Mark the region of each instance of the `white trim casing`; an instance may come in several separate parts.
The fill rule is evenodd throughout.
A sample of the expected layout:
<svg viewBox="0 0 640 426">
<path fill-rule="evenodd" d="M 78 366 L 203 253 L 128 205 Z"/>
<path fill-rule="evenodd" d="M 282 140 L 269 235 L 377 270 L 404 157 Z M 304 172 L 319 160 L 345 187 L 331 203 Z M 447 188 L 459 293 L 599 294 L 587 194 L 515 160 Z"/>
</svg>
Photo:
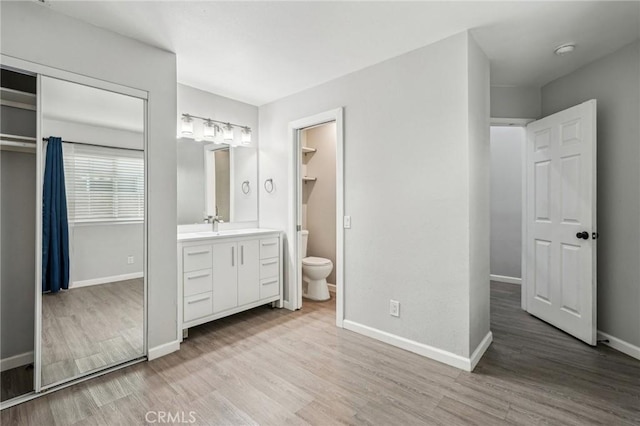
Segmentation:
<svg viewBox="0 0 640 426">
<path fill-rule="evenodd" d="M 349 330 L 394 346 L 423 356 L 465 371 L 472 372 L 492 342 L 492 333 L 490 332 L 485 336 L 480 344 L 474 351 L 472 355 L 468 358 L 437 348 L 364 325 L 348 320 L 344 320 L 343 323 L 345 329 Z"/>
<path fill-rule="evenodd" d="M 537 120 L 532 118 L 527 119 L 525 118 L 496 118 L 490 118 L 490 126 L 495 127 L 526 127 L 526 125 Z"/>
<path fill-rule="evenodd" d="M 601 331 L 598 331 L 597 334 L 598 343 L 604 344 L 629 356 L 634 358 L 640 360 L 640 347 L 634 345 Z M 600 342 L 603 340 L 608 340 L 608 342 Z"/>
<path fill-rule="evenodd" d="M 491 281 L 495 281 L 513 284 L 521 285 L 522 283 L 522 279 L 520 278 L 507 276 L 492 274 L 490 274 L 490 279 Z"/>
<path fill-rule="evenodd" d="M 287 228 L 287 242 L 291 255 L 291 262 L 295 264 L 289 275 L 288 286 L 288 291 L 289 300 L 284 302 L 284 307 L 292 310 L 299 309 L 302 304 L 301 260 L 298 255 L 300 243 L 299 233 L 297 229 L 299 218 L 299 206 L 301 187 L 299 137 L 299 130 L 331 122 L 336 122 L 336 266 L 336 326 L 343 327 L 344 315 L 344 229 L 343 224 L 344 212 L 344 137 L 343 108 L 338 108 L 290 122 L 289 127 L 290 142 L 289 151 L 289 222 Z"/>
<path fill-rule="evenodd" d="M 72 282 L 69 287 L 71 289 L 83 287 L 103 284 L 122 281 L 134 279 L 143 278 L 145 274 L 142 272 L 138 272 L 134 273 L 124 274 L 119 275 L 104 277 L 93 279 L 77 281 Z"/>
<path fill-rule="evenodd" d="M 161 357 L 167 355 L 180 349 L 180 339 L 174 341 L 166 343 L 156 347 L 149 348 L 148 353 L 148 360 L 150 361 Z M 183 334 L 180 332 L 180 337 Z"/>
<path fill-rule="evenodd" d="M 34 351 L 30 351 L 24 353 L 1 359 L 0 360 L 0 371 L 4 371 L 8 370 L 25 365 L 33 363 L 34 359 Z"/>
</svg>

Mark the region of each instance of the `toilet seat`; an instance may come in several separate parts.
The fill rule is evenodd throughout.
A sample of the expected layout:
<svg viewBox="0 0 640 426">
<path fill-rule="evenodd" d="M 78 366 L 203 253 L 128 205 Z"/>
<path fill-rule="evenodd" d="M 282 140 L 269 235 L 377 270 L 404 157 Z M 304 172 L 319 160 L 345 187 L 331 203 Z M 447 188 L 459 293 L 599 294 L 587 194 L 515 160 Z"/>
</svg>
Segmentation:
<svg viewBox="0 0 640 426">
<path fill-rule="evenodd" d="M 316 257 L 310 256 L 312 257 L 306 257 L 302 259 L 302 264 L 306 266 L 324 266 L 332 264 L 331 260 L 324 258 Z"/>
</svg>

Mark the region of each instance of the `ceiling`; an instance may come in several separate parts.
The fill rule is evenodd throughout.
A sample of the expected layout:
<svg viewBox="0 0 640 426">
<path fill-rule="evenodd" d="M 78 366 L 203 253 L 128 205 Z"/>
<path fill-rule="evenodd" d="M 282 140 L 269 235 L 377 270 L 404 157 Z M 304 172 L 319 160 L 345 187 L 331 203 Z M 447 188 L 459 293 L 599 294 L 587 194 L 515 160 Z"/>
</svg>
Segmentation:
<svg viewBox="0 0 640 426">
<path fill-rule="evenodd" d="M 640 2 L 550 2 L 528 1 L 496 2 L 388 2 L 303 1 L 283 2 L 258 1 L 252 2 L 168 1 L 154 2 L 126 1 L 122 2 L 46 0 L 45 7 L 141 41 L 177 53 L 178 82 L 252 104 L 261 105 L 391 58 L 469 29 L 491 60 L 492 84 L 502 86 L 541 86 L 629 43 L 640 37 Z M 553 54 L 553 49 L 564 42 L 576 42 L 577 50 L 570 55 L 560 57 Z"/>
</svg>

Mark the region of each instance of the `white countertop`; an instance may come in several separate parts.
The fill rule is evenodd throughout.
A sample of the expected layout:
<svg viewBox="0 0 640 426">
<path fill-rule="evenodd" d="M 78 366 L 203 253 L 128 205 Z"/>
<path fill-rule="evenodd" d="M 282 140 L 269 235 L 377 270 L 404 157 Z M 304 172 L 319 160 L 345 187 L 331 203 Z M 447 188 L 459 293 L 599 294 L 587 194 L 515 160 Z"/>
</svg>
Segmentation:
<svg viewBox="0 0 640 426">
<path fill-rule="evenodd" d="M 264 228 L 249 228 L 245 229 L 225 230 L 215 232 L 211 231 L 180 233 L 177 234 L 177 241 L 180 242 L 195 241 L 205 239 L 218 239 L 234 237 L 252 236 L 257 235 L 273 233 L 279 233 L 280 231 L 274 229 Z"/>
</svg>

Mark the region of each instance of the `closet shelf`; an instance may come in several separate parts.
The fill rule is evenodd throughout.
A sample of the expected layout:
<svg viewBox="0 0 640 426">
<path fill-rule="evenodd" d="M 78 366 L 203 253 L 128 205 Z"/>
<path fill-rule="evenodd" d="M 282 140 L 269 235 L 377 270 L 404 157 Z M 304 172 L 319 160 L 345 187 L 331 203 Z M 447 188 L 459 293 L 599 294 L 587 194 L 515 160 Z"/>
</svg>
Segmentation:
<svg viewBox="0 0 640 426">
<path fill-rule="evenodd" d="M 36 110 L 36 105 L 37 99 L 35 94 L 16 90 L 8 88 L 2 87 L 0 89 L 0 104 L 12 107 L 30 110 Z"/>
<path fill-rule="evenodd" d="M 0 134 L 0 150 L 23 152 L 36 152 L 36 137 L 27 137 L 15 135 L 4 134 Z"/>
<path fill-rule="evenodd" d="M 302 149 L 303 154 L 314 153 L 317 151 L 317 150 L 318 149 L 314 148 L 303 146 Z"/>
<path fill-rule="evenodd" d="M 303 182 L 313 181 L 313 182 L 317 180 L 317 179 L 318 178 L 314 177 L 303 176 L 302 179 Z"/>
</svg>

